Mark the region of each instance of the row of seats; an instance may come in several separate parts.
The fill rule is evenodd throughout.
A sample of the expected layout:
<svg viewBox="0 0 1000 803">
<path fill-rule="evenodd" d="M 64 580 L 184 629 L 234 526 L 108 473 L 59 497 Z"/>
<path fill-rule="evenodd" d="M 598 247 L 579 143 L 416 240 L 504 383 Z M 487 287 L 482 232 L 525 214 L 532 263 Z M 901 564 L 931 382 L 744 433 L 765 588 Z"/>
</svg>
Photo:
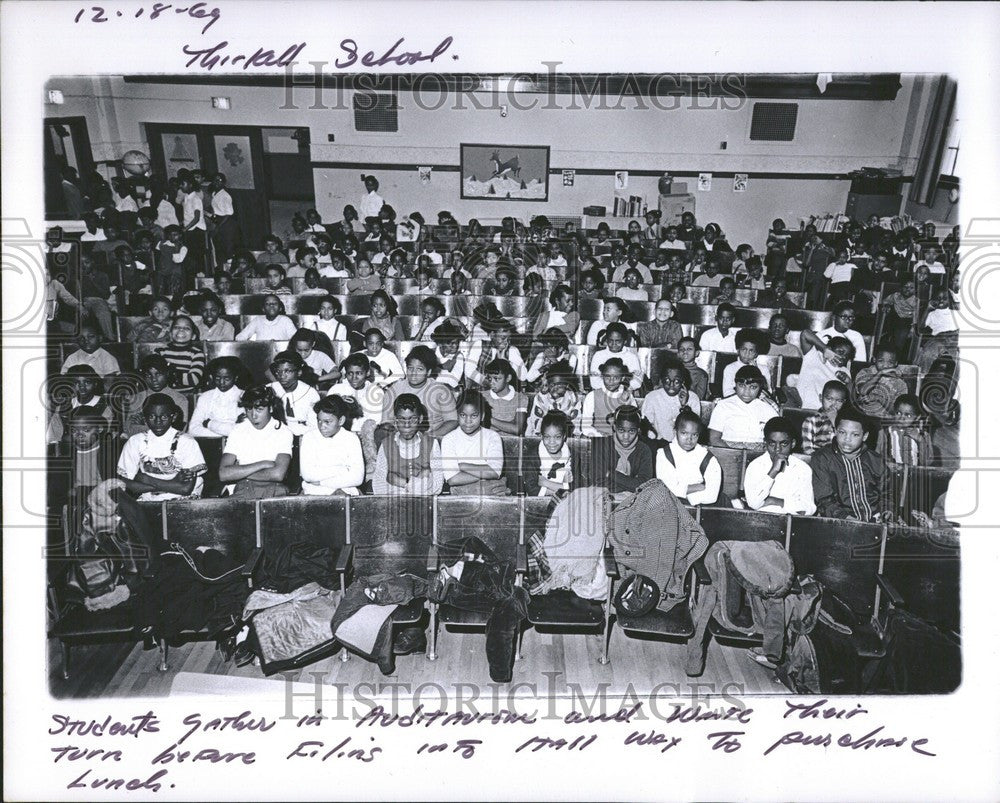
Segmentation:
<svg viewBox="0 0 1000 803">
<path fill-rule="evenodd" d="M 480 537 L 501 559 L 512 564 L 520 580 L 527 571 L 526 538 L 535 531 L 544 531 L 550 508 L 548 500 L 527 498 L 485 499 L 461 497 L 416 498 L 378 497 L 296 497 L 260 501 L 208 500 L 142 504 L 151 525 L 161 532 L 164 546 L 174 542 L 192 551 L 204 546 L 218 549 L 242 570 L 251 586 L 262 556 L 297 542 L 333 549 L 342 590 L 355 578 L 386 572 L 433 573 L 438 567 L 437 545 L 470 536 Z M 957 533 L 936 533 L 932 540 L 922 531 L 812 517 L 787 516 L 738 510 L 705 508 L 692 511 L 711 540 L 774 540 L 788 549 L 799 575 L 812 574 L 859 617 L 853 638 L 863 656 L 884 654 L 882 625 L 886 606 L 894 605 L 958 633 L 959 547 Z M 605 556 L 611 584 L 607 599 L 588 601 L 562 591 L 531 598 L 527 621 L 538 630 L 605 631 L 601 663 L 607 662 L 612 627 L 616 624 L 629 636 L 687 640 L 695 633 L 689 605 L 681 604 L 666 613 L 656 610 L 642 617 L 616 617 L 611 603 L 618 574 L 613 552 L 606 543 Z M 78 606 L 66 606 L 56 582 L 52 588 L 53 619 L 48 633 L 64 647 L 64 673 L 68 670 L 71 645 L 106 640 L 138 640 L 142 634 L 117 610 L 91 613 Z M 430 618 L 429 659 L 435 659 L 437 622 L 466 629 L 485 627 L 487 616 L 419 601 L 398 610 L 392 621 L 398 625 L 421 622 L 426 604 Z M 264 671 L 273 672 L 305 665 L 337 651 L 333 639 L 304 657 Z M 708 577 L 697 563 L 687 582 L 693 600 Z M 189 633 L 190 640 L 209 637 L 205 632 Z M 162 669 L 166 669 L 166 644 L 162 644 Z M 733 634 L 712 630 L 721 641 Z"/>
<path fill-rule="evenodd" d="M 273 381 L 267 372 L 275 355 L 288 347 L 287 341 L 208 341 L 203 344 L 207 361 L 224 356 L 236 356 L 246 366 L 255 382 Z M 786 384 L 789 376 L 801 370 L 802 358 L 766 355 L 758 357 L 758 364 L 773 389 Z M 132 373 L 144 356 L 156 352 L 163 347 L 163 343 L 109 343 L 103 347 L 117 359 L 123 372 Z M 638 348 L 636 352 L 643 374 L 648 377 L 653 385 L 657 385 L 666 364 L 677 359 L 676 352 L 664 347 Z M 721 384 L 724 369 L 739 358 L 735 353 L 701 352 L 699 361 L 709 375 L 710 385 Z M 592 355 L 598 350 L 595 346 L 571 344 L 569 350 L 576 359 L 576 373 L 581 378 L 589 376 Z M 901 378 L 908 383 L 908 392 L 918 393 L 922 378 L 915 365 L 900 366 Z M 415 345 L 426 345 L 415 341 L 387 341 L 383 346 L 403 361 Z M 334 358 L 340 363 L 351 351 L 350 344 L 336 341 Z M 854 361 L 849 369 L 854 377 L 870 362 Z M 74 344 L 62 344 L 61 361 L 77 350 Z"/>
<path fill-rule="evenodd" d="M 432 295 L 446 298 L 451 288 L 449 279 L 432 279 L 428 287 L 420 290 L 415 279 L 385 279 L 382 288 L 393 296 Z M 713 304 L 720 291 L 718 287 L 686 286 L 685 302 L 693 304 Z M 321 279 L 320 286 L 334 296 L 366 297 L 369 293 L 348 294 L 347 279 Z M 259 294 L 268 292 L 266 278 L 244 278 L 243 283 L 247 295 Z M 738 287 L 733 296 L 741 304 L 747 306 L 755 303 L 761 290 Z M 665 294 L 661 284 L 640 284 L 640 288 L 647 293 L 648 301 L 655 303 Z M 484 296 L 488 279 L 469 279 L 467 296 Z M 308 289 L 303 278 L 295 277 L 285 281 L 290 282 L 293 294 L 300 295 Z M 608 282 L 603 286 L 602 294 L 606 299 L 615 296 L 619 288 L 626 287 L 621 283 Z M 196 288 L 215 290 L 215 278 L 198 277 L 196 281 Z M 787 293 L 791 305 L 801 308 L 805 302 L 805 293 Z M 546 289 L 551 290 L 562 282 L 550 280 L 546 282 Z"/>
<path fill-rule="evenodd" d="M 766 328 L 771 317 L 779 312 L 786 316 L 791 330 L 817 330 L 829 327 L 833 321 L 832 312 L 793 308 L 736 307 L 734 327 Z M 439 297 L 447 315 L 469 316 L 473 308 L 480 303 L 493 303 L 507 318 L 524 318 L 538 314 L 547 307 L 547 302 L 536 298 L 492 296 L 474 296 L 470 295 Z M 673 319 L 682 324 L 713 326 L 716 320 L 716 306 L 699 302 L 677 304 Z M 223 296 L 224 315 L 261 315 L 266 294 Z M 281 297 L 287 315 L 317 315 L 323 295 L 285 295 Z M 345 315 L 367 316 L 370 312 L 370 297 L 365 295 L 336 295 Z M 577 310 L 583 321 L 601 321 L 606 300 L 601 299 L 580 299 Z M 417 316 L 421 314 L 420 306 L 426 296 L 413 294 L 395 296 L 400 316 Z M 655 302 L 626 301 L 631 320 L 640 322 L 654 320 Z M 862 316 L 855 321 L 855 328 L 863 334 L 874 334 L 875 318 Z"/>
</svg>

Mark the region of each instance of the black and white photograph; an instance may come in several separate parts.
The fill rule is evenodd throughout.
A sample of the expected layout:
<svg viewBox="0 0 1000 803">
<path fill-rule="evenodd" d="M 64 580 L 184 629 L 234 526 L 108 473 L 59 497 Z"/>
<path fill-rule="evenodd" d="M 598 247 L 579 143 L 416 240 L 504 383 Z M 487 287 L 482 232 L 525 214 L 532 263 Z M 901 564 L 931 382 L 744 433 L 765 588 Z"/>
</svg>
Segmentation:
<svg viewBox="0 0 1000 803">
<path fill-rule="evenodd" d="M 40 580 L 5 595 L 5 633 L 31 620 L 38 694 L 47 701 L 37 755 L 52 800 L 135 791 L 135 799 L 230 798 L 237 778 L 310 770 L 288 799 L 313 799 L 321 772 L 349 771 L 353 786 L 392 765 L 403 742 L 410 769 L 479 774 L 525 767 L 526 778 L 490 788 L 487 798 L 559 795 L 555 777 L 532 791 L 530 773 L 593 771 L 595 761 L 636 763 L 633 787 L 579 787 L 576 799 L 720 798 L 723 786 L 643 789 L 643 780 L 690 761 L 729 785 L 727 766 L 751 775 L 762 761 L 833 761 L 846 786 L 784 790 L 801 799 L 900 797 L 884 779 L 866 794 L 859 778 L 940 772 L 970 742 L 920 713 L 972 706 L 970 680 L 991 673 L 969 630 L 985 600 L 969 597 L 970 576 L 997 564 L 989 539 L 991 373 L 989 298 L 1000 217 L 967 201 L 967 184 L 984 185 L 976 104 L 983 84 L 956 68 L 802 60 L 800 69 L 638 69 L 623 51 L 598 71 L 511 56 L 508 69 L 479 69 L 470 40 L 439 26 L 395 45 L 331 34 L 325 49 L 257 29 L 257 54 L 230 30 L 253 2 L 159 10 L 135 2 L 102 9 L 48 4 L 79 35 L 150 35 L 180 27 L 184 59 L 166 70 L 121 58 L 112 69 L 33 67 L 40 78 L 13 146 L 33 141 L 17 181 L 33 184 L 38 210 L 18 209 L 13 185 L 4 180 L 5 589 L 12 589 L 14 536 Z M 434 780 L 393 796 L 459 795 Z M 982 767 L 962 798 L 989 799 L 991 791 Z M 394 794 L 379 787 L 325 791 L 337 798 Z M 763 799 L 773 791 L 728 785 L 728 798 Z"/>
</svg>

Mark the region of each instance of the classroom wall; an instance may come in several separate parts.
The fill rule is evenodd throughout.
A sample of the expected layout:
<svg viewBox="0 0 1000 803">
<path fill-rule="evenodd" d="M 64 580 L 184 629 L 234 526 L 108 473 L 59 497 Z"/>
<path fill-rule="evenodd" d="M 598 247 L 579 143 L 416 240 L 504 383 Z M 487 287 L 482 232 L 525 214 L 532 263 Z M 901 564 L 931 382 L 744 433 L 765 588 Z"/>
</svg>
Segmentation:
<svg viewBox="0 0 1000 803">
<path fill-rule="evenodd" d="M 760 247 L 767 225 L 776 216 L 795 226 L 800 215 L 843 212 L 849 187 L 848 181 L 812 178 L 760 179 L 754 173 L 844 173 L 865 166 L 913 169 L 919 149 L 926 106 L 922 76 L 902 76 L 902 88 L 894 101 L 801 100 L 794 143 L 761 143 L 748 140 L 753 100 L 732 108 L 704 108 L 706 100 L 680 99 L 677 109 L 637 108 L 638 98 L 624 98 L 617 108 L 584 108 L 581 98 L 573 109 L 545 109 L 545 96 L 520 95 L 512 99 L 523 106 L 537 100 L 537 108 L 522 110 L 510 103 L 504 118 L 489 94 L 477 94 L 478 109 L 469 95 L 436 109 L 437 95 L 424 95 L 422 109 L 412 96 L 401 96 L 398 133 L 354 132 L 350 91 L 326 90 L 317 109 L 314 89 L 298 88 L 292 96 L 280 88 L 125 83 L 120 77 L 55 78 L 49 86 L 63 90 L 66 104 L 45 109 L 50 116 L 86 115 L 96 159 L 114 159 L 130 148 L 148 149 L 141 124 L 150 122 L 302 127 L 311 129 L 313 162 L 363 164 L 380 179 L 382 196 L 402 214 L 420 210 L 428 219 L 447 208 L 463 222 L 472 216 L 488 222 L 509 214 L 526 219 L 535 214 L 580 215 L 585 204 L 611 206 L 614 194 L 612 175 L 577 176 L 574 187 L 563 187 L 560 175 L 551 175 L 549 202 L 460 200 L 458 172 L 434 171 L 430 185 L 419 183 L 416 165 L 457 165 L 462 141 L 550 145 L 552 169 L 749 172 L 748 192 L 732 193 L 732 178 L 715 177 L 711 192 L 696 192 L 694 177 L 680 177 L 695 195 L 699 221 L 719 220 L 732 242 L 748 241 Z M 345 203 L 357 204 L 363 191 L 358 168 L 314 167 L 316 205 L 326 220 L 337 220 Z M 631 177 L 628 194 L 642 195 L 651 207 L 657 204 L 656 177 Z M 229 96 L 233 106 L 228 112 L 211 108 L 211 95 Z M 388 163 L 409 165 L 405 170 L 379 169 Z M 561 106 L 570 99 L 557 95 Z"/>
</svg>

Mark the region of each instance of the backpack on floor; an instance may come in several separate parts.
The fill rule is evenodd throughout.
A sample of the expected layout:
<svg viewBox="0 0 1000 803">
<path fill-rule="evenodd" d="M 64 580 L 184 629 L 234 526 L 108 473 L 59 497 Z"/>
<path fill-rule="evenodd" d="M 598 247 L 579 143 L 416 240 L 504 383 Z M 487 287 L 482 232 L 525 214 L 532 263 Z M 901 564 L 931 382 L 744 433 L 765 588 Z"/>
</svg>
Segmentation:
<svg viewBox="0 0 1000 803">
<path fill-rule="evenodd" d="M 810 574 L 799 578 L 799 590 L 786 597 L 787 646 L 784 660 L 776 668 L 776 675 L 791 692 L 805 694 L 848 694 L 862 691 L 862 666 L 853 641 L 853 626 L 857 626 L 857 619 L 848 607 L 827 590 Z"/>
</svg>

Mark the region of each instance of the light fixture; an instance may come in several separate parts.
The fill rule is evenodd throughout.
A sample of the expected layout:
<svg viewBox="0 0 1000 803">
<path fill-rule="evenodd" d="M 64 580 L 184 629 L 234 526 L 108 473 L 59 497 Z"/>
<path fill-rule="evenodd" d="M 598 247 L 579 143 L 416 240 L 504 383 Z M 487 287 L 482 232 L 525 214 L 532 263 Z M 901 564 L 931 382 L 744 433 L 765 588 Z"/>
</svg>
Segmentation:
<svg viewBox="0 0 1000 803">
<path fill-rule="evenodd" d="M 64 98 L 63 93 L 59 90 L 47 90 L 47 101 L 52 104 L 61 105 L 64 103 Z"/>
<path fill-rule="evenodd" d="M 818 74 L 817 76 L 816 83 L 821 94 L 825 93 L 827 87 L 833 78 L 833 74 Z"/>
<path fill-rule="evenodd" d="M 212 104 L 213 108 L 224 110 L 229 110 L 231 106 L 230 97 L 212 97 Z"/>
</svg>

